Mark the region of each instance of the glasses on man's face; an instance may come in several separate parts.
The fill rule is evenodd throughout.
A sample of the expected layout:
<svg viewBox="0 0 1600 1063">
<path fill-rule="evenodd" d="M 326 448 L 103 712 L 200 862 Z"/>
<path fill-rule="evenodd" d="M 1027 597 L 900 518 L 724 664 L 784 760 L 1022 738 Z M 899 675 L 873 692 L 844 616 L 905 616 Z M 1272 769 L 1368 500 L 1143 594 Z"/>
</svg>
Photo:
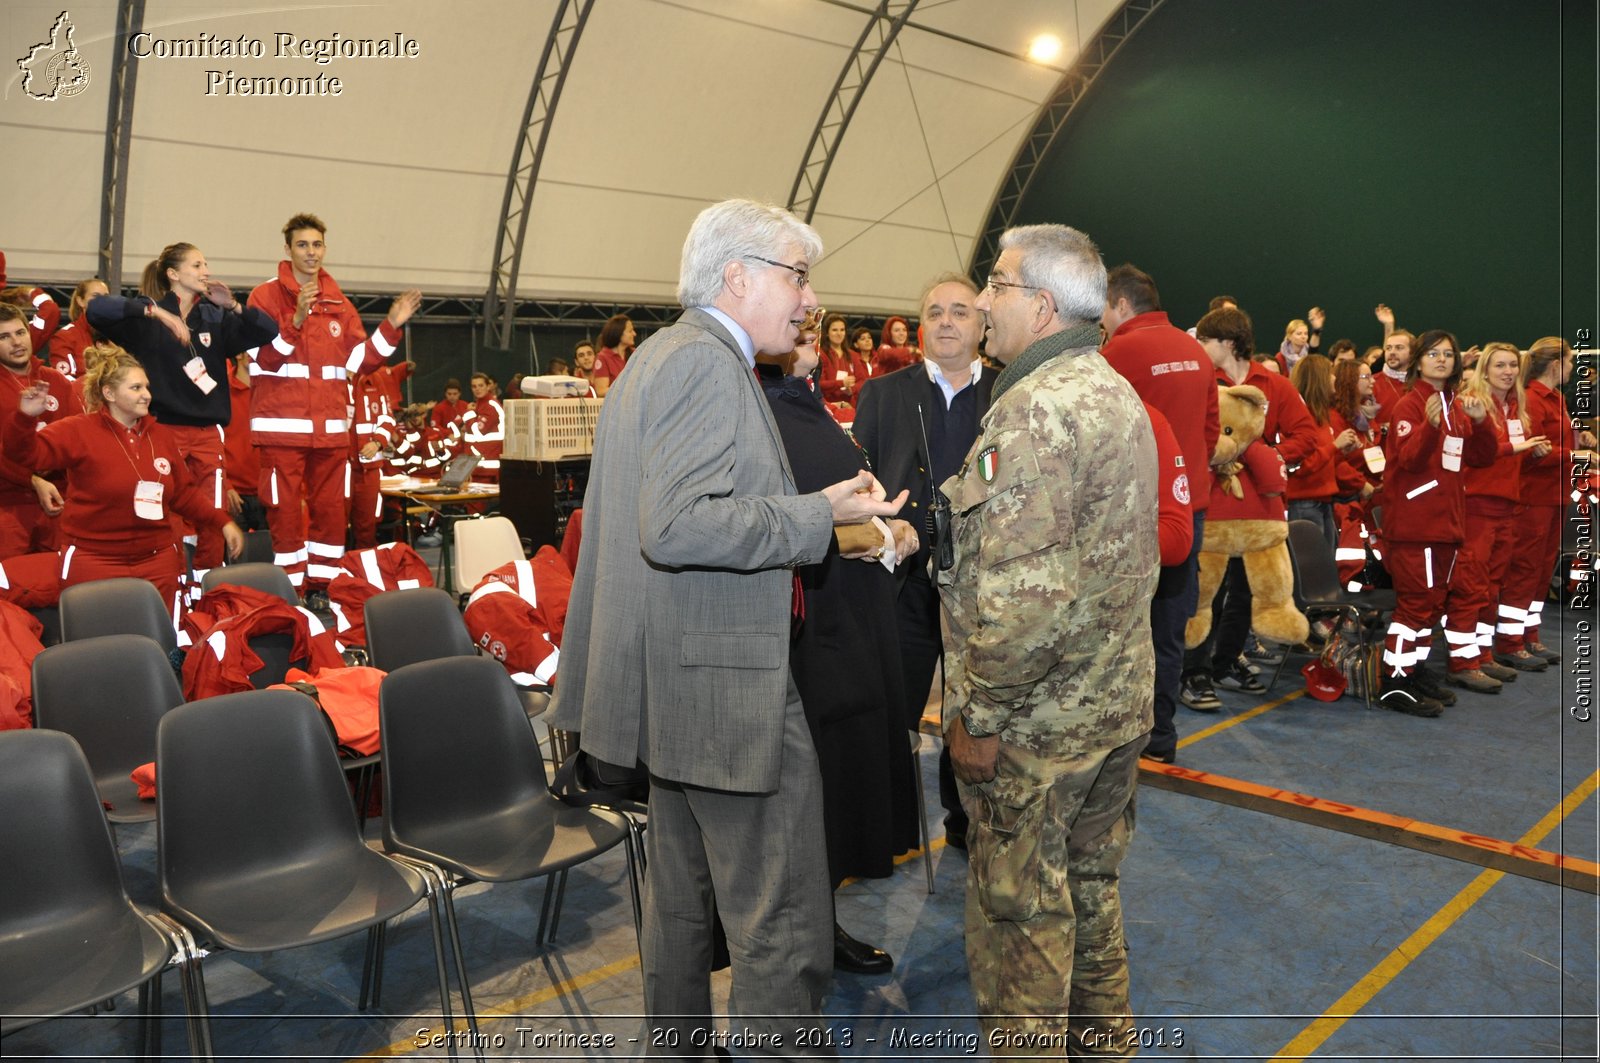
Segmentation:
<svg viewBox="0 0 1600 1063">
<path fill-rule="evenodd" d="M 1033 286 L 1001 280 L 990 274 L 983 292 L 992 298 L 1000 294 L 999 289 L 1008 288 L 1036 291 L 1041 290 L 1038 286 Z"/>
<path fill-rule="evenodd" d="M 754 261 L 761 262 L 771 266 L 789 270 L 794 274 L 794 286 L 798 289 L 804 289 L 809 283 L 809 269 L 758 256 L 752 255 L 747 257 Z"/>
</svg>

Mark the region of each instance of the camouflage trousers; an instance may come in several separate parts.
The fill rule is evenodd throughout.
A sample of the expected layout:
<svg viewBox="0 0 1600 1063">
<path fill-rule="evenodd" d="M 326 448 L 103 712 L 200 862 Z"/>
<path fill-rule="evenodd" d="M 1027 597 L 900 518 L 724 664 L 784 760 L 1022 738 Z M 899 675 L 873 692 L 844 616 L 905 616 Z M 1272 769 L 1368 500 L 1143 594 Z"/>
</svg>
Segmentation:
<svg viewBox="0 0 1600 1063">
<path fill-rule="evenodd" d="M 993 1055 L 1127 1058 L 1136 1054 L 1118 873 L 1134 828 L 1138 753 L 1147 740 L 1144 736 L 1111 751 L 1072 757 L 1042 756 L 1001 742 L 996 779 L 960 789 L 971 824 L 968 836 L 970 866 L 965 911 L 966 948 L 971 982 L 986 1042 Z"/>
</svg>

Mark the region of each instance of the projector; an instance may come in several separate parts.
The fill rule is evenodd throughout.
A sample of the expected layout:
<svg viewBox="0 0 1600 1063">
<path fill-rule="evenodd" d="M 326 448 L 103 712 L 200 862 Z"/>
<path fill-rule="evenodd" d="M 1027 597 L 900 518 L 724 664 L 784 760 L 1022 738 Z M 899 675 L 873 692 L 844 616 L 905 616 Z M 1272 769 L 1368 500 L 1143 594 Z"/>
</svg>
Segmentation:
<svg viewBox="0 0 1600 1063">
<path fill-rule="evenodd" d="M 590 384 L 583 379 L 562 375 L 549 375 L 545 376 L 525 376 L 521 381 L 521 391 L 525 396 L 548 398 L 567 398 L 589 396 L 591 389 Z"/>
</svg>

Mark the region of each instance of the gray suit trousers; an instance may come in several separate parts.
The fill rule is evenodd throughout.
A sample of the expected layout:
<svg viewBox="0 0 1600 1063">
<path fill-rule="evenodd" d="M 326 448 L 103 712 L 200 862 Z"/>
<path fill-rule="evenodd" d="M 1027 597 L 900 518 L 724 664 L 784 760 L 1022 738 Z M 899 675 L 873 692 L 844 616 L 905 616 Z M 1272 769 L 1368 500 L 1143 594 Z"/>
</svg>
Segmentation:
<svg viewBox="0 0 1600 1063">
<path fill-rule="evenodd" d="M 733 1056 L 831 1056 L 835 1052 L 796 1043 L 795 1029 L 817 1029 L 822 1000 L 832 981 L 832 905 L 823 832 L 821 782 L 816 755 L 792 677 L 785 706 L 780 785 L 776 792 L 753 794 L 697 788 L 652 776 L 642 946 L 647 1047 L 651 1055 L 696 1059 L 708 1057 L 720 1034 L 712 1033 L 710 992 L 713 904 L 726 930 L 733 972 L 729 1009 L 735 1039 L 730 1046 Z"/>
</svg>

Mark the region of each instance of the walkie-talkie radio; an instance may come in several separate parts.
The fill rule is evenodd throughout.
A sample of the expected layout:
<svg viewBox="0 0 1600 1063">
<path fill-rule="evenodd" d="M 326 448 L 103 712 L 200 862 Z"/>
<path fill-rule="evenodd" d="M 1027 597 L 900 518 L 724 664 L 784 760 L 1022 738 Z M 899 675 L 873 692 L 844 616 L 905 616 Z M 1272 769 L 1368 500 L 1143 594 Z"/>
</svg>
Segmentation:
<svg viewBox="0 0 1600 1063">
<path fill-rule="evenodd" d="M 938 569 L 942 571 L 952 568 L 955 561 L 954 544 L 951 532 L 951 508 L 949 502 L 937 485 L 933 484 L 933 467 L 931 450 L 926 432 L 921 403 L 917 407 L 929 479 L 930 501 L 929 510 L 935 555 Z"/>
</svg>

